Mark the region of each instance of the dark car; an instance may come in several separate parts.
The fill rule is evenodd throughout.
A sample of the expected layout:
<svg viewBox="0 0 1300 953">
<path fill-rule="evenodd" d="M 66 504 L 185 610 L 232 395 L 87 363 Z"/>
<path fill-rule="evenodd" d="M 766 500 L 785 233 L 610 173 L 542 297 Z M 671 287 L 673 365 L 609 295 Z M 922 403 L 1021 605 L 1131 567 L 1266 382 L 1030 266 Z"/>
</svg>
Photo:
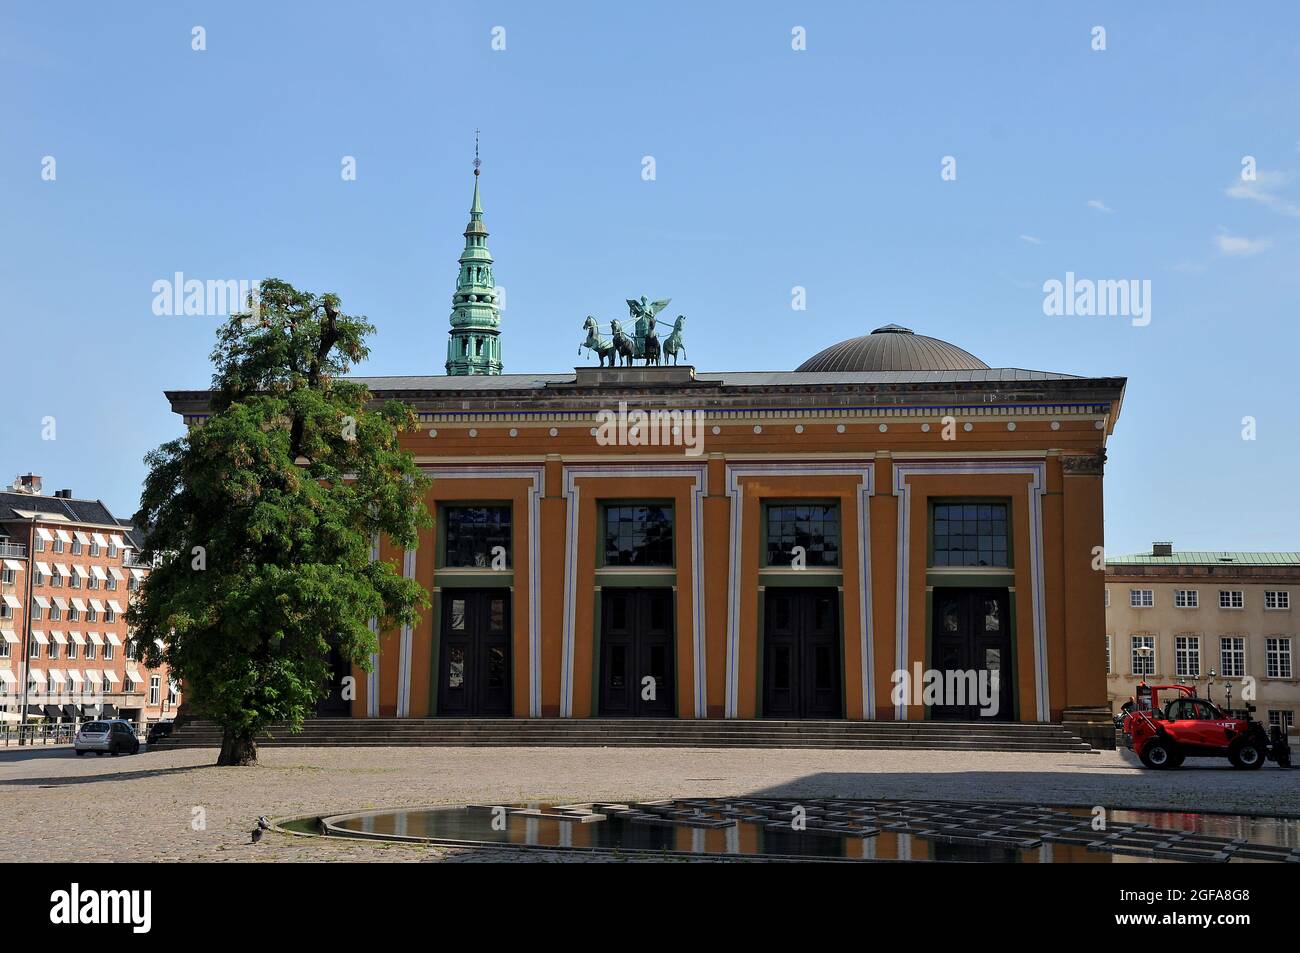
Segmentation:
<svg viewBox="0 0 1300 953">
<path fill-rule="evenodd" d="M 169 720 L 152 723 L 148 729 L 146 741 L 150 746 L 160 739 L 170 736 L 173 732 L 174 728 L 174 722 Z"/>
</svg>

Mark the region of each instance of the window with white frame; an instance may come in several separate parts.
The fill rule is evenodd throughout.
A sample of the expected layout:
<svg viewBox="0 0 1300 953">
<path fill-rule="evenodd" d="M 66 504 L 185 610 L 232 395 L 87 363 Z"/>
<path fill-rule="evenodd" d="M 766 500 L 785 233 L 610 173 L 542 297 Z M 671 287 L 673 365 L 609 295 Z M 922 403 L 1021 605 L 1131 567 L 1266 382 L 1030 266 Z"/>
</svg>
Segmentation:
<svg viewBox="0 0 1300 953">
<path fill-rule="evenodd" d="M 179 694 L 177 684 L 169 679 L 168 694 L 168 701 L 169 705 L 174 706 L 178 703 Z"/>
<path fill-rule="evenodd" d="M 30 618 L 35 621 L 39 621 L 42 617 L 43 610 L 39 602 L 33 597 L 30 607 Z"/>
<path fill-rule="evenodd" d="M 100 556 L 101 548 L 98 543 L 92 539 L 89 550 L 89 556 Z"/>
<path fill-rule="evenodd" d="M 160 697 L 161 680 L 159 675 L 151 675 L 149 681 L 149 699 L 148 704 L 151 706 L 158 706 L 161 700 Z"/>
<path fill-rule="evenodd" d="M 65 550 L 65 545 L 62 539 L 56 537 L 53 542 L 53 553 L 63 553 Z"/>
<path fill-rule="evenodd" d="M 75 605 L 71 605 L 67 611 L 67 621 L 74 622 L 80 620 L 80 611 Z"/>
<path fill-rule="evenodd" d="M 96 647 L 93 641 L 88 641 L 85 647 L 85 660 L 94 660 L 96 657 Z"/>
<path fill-rule="evenodd" d="M 52 638 L 48 646 L 47 655 L 48 659 L 57 659 L 59 655 L 59 643 Z"/>
<path fill-rule="evenodd" d="M 1265 609 L 1272 610 L 1287 610 L 1290 608 L 1289 597 L 1289 591 L 1283 590 L 1278 591 L 1265 591 Z"/>
<path fill-rule="evenodd" d="M 14 613 L 12 607 L 6 602 L 0 602 L 0 619 L 9 620 L 14 617 Z"/>
<path fill-rule="evenodd" d="M 1199 595 L 1198 590 L 1191 590 L 1181 589 L 1175 591 L 1175 596 L 1174 603 L 1176 608 L 1198 608 L 1199 604 Z"/>
<path fill-rule="evenodd" d="M 1245 637 L 1234 636 L 1220 637 L 1220 674 L 1225 677 L 1243 677 L 1245 673 Z"/>
<path fill-rule="evenodd" d="M 1130 589 L 1130 604 L 1131 608 L 1138 608 L 1153 607 L 1154 603 L 1153 590 L 1149 589 Z"/>
<path fill-rule="evenodd" d="M 116 618 L 116 614 L 111 606 L 106 606 L 104 610 L 104 621 L 107 623 L 113 623 Z"/>
<path fill-rule="evenodd" d="M 1239 609 L 1244 607 L 1244 596 L 1242 590 L 1219 590 L 1219 607 L 1222 609 Z"/>
<path fill-rule="evenodd" d="M 1200 675 L 1200 641 L 1199 636 L 1176 636 L 1175 640 L 1176 660 L 1176 675 L 1182 677 L 1196 677 Z"/>
<path fill-rule="evenodd" d="M 106 642 L 104 646 L 103 658 L 106 660 L 112 660 L 114 656 L 114 649 L 111 642 Z"/>
<path fill-rule="evenodd" d="M 35 546 L 34 548 L 36 552 L 45 552 L 45 540 L 38 535 L 35 540 Z"/>
<path fill-rule="evenodd" d="M 1136 676 L 1149 676 L 1155 674 L 1155 636 L 1133 635 L 1131 639 L 1131 659 L 1132 673 Z"/>
<path fill-rule="evenodd" d="M 110 576 L 105 581 L 105 588 L 110 591 L 113 591 L 117 589 L 117 581 L 116 577 Z"/>
<path fill-rule="evenodd" d="M 102 682 L 102 691 L 105 693 L 113 693 L 113 683 L 109 677 L 105 675 Z"/>
<path fill-rule="evenodd" d="M 51 577 L 50 584 L 53 587 L 63 587 L 63 577 L 56 567 L 54 572 Z"/>
<path fill-rule="evenodd" d="M 70 640 L 67 646 L 67 660 L 76 660 L 78 652 L 78 647 L 75 640 Z"/>
<path fill-rule="evenodd" d="M 1266 639 L 1266 676 L 1272 678 L 1284 678 L 1288 679 L 1292 677 L 1292 662 L 1291 639 L 1287 637 L 1271 637 Z"/>
<path fill-rule="evenodd" d="M 94 622 L 98 621 L 98 611 L 93 604 L 86 609 L 86 622 Z"/>
<path fill-rule="evenodd" d="M 39 568 L 33 569 L 33 584 L 38 586 L 46 584 L 44 575 Z"/>
<path fill-rule="evenodd" d="M 1278 727 L 1287 732 L 1295 726 L 1295 714 L 1294 710 L 1286 710 L 1270 709 L 1268 712 L 1269 723 L 1270 727 Z"/>
<path fill-rule="evenodd" d="M 125 644 L 125 656 L 127 660 L 133 661 L 137 661 L 137 648 L 136 643 L 132 640 L 129 639 Z"/>
<path fill-rule="evenodd" d="M 1113 673 L 1112 644 L 1113 637 L 1108 633 L 1105 637 L 1105 658 L 1106 666 L 1105 670 L 1108 675 Z"/>
<path fill-rule="evenodd" d="M 1104 608 L 1110 608 L 1110 591 L 1108 587 L 1104 591 Z"/>
<path fill-rule="evenodd" d="M 0 583 L 8 585 L 13 585 L 16 581 L 16 571 L 7 567 L 0 568 Z"/>
<path fill-rule="evenodd" d="M 0 658 L 10 658 L 11 652 L 10 643 L 7 639 L 0 637 Z"/>
<path fill-rule="evenodd" d="M 62 621 L 62 614 L 63 610 L 61 610 L 57 603 L 52 603 L 49 609 L 49 615 L 48 617 L 50 621 Z"/>
<path fill-rule="evenodd" d="M 34 659 L 40 658 L 40 643 L 34 639 L 32 639 L 29 644 L 29 658 Z"/>
<path fill-rule="evenodd" d="M 83 551 L 82 543 L 77 539 L 73 538 L 71 553 L 74 555 L 81 555 Z"/>
<path fill-rule="evenodd" d="M 134 682 L 129 674 L 124 674 L 123 679 L 123 693 L 132 693 L 137 689 Z"/>
</svg>

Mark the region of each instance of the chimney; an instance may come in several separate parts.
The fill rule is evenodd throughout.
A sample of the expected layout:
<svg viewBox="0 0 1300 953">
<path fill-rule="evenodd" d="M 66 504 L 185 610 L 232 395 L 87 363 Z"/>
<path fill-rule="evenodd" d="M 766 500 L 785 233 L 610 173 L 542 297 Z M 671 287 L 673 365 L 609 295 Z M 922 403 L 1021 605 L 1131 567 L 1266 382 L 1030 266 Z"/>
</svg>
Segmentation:
<svg viewBox="0 0 1300 953">
<path fill-rule="evenodd" d="M 1152 543 L 1152 555 L 1158 557 L 1168 557 L 1173 555 L 1173 544 L 1169 541 L 1157 541 Z"/>
<path fill-rule="evenodd" d="M 64 489 L 56 490 L 53 495 L 57 498 L 67 499 L 71 499 L 71 489 L 66 488 Z"/>
<path fill-rule="evenodd" d="M 40 495 L 42 486 L 42 478 L 38 475 L 30 473 L 17 476 L 11 485 L 12 490 L 30 495 Z"/>
</svg>

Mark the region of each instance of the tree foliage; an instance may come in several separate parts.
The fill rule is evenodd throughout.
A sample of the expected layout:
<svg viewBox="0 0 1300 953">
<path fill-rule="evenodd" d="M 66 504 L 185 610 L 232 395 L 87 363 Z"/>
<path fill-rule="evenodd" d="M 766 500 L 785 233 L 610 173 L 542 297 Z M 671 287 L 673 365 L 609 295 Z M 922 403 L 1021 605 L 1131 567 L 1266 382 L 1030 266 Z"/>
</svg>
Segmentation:
<svg viewBox="0 0 1300 953">
<path fill-rule="evenodd" d="M 156 561 L 128 615 L 144 663 L 164 661 L 185 684 L 187 709 L 219 722 L 226 733 L 220 763 L 255 762 L 257 737 L 271 723 L 282 721 L 296 729 L 330 690 L 330 650 L 366 669 L 378 643 L 368 622 L 376 618 L 380 629 L 411 622 L 428 600 L 423 588 L 385 561 L 371 561 L 372 541 L 381 534 L 403 548 L 416 546 L 418 531 L 432 523 L 423 501 L 428 482 L 399 444 L 399 435 L 418 426 L 412 410 L 396 401 L 373 407 L 367 387 L 340 377 L 369 354 L 365 338 L 376 329 L 363 317 L 341 314 L 337 297 L 299 291 L 280 279 L 262 281 L 257 308 L 233 317 L 218 331 L 209 418 L 147 455 L 148 474 L 136 523 L 146 533 L 144 559 Z"/>
</svg>

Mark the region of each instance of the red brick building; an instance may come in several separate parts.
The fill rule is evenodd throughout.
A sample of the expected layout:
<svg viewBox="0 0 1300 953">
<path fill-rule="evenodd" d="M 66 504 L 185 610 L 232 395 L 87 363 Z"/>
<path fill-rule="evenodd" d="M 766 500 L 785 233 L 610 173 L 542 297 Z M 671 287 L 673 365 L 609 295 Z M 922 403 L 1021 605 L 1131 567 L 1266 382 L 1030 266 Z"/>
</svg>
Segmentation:
<svg viewBox="0 0 1300 953">
<path fill-rule="evenodd" d="M 121 717 L 138 723 L 170 718 L 180 703 L 179 685 L 171 683 L 166 666 L 150 670 L 137 661 L 124 617 L 132 594 L 144 579 L 149 569 L 135 560 L 141 544 L 128 520 L 117 520 L 102 501 L 77 499 L 67 489 L 43 496 L 40 476 L 24 475 L 0 493 L 0 719 L 9 724 L 23 720 L 25 686 L 27 722 L 70 723 L 90 717 Z"/>
</svg>

